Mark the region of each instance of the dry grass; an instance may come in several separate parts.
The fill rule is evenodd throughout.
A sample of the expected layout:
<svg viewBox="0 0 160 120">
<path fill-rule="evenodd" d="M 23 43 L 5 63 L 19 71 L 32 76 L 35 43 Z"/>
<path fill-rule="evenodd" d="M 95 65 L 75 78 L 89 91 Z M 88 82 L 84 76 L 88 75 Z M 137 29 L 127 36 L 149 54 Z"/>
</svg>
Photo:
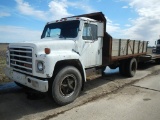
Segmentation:
<svg viewBox="0 0 160 120">
<path fill-rule="evenodd" d="M 4 68 L 6 65 L 6 58 L 5 57 L 8 44 L 0 44 L 0 83 L 3 83 L 11 81 L 5 76 L 4 72 Z"/>
</svg>

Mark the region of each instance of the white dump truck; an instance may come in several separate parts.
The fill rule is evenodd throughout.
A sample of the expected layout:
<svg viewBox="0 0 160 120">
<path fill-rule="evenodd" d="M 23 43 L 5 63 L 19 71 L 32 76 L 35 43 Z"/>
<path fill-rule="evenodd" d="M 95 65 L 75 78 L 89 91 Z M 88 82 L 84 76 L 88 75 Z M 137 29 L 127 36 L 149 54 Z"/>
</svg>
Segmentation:
<svg viewBox="0 0 160 120">
<path fill-rule="evenodd" d="M 112 69 L 119 67 L 120 74 L 126 76 L 131 77 L 135 75 L 137 67 L 137 62 L 142 62 L 146 60 L 150 60 L 152 57 L 147 55 L 147 48 L 148 42 L 144 41 L 125 39 L 113 39 L 106 31 L 106 19 L 102 12 L 98 12 L 96 13 L 86 14 L 64 18 L 54 21 L 48 22 L 45 26 L 39 41 L 32 41 L 17 43 L 13 43 L 9 44 L 8 49 L 6 53 L 7 65 L 5 69 L 6 76 L 8 76 L 11 80 L 15 81 L 18 85 L 25 86 L 43 92 L 48 92 L 52 97 L 55 102 L 60 105 L 64 105 L 70 103 L 76 99 L 83 87 L 85 83 L 88 79 L 92 79 L 102 74 L 106 66 L 108 66 Z"/>
</svg>

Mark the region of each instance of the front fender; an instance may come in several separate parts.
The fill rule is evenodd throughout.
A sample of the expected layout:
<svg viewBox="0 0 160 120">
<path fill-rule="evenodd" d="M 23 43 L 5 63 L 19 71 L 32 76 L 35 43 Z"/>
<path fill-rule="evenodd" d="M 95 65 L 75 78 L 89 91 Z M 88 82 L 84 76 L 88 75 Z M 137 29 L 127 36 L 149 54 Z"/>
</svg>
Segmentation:
<svg viewBox="0 0 160 120">
<path fill-rule="evenodd" d="M 56 63 L 60 61 L 69 60 L 67 61 L 72 60 L 78 60 L 81 64 L 83 71 L 85 82 L 86 80 L 85 68 L 81 60 L 80 61 L 80 57 L 79 54 L 71 51 L 62 51 L 58 52 L 53 52 L 47 55 L 47 54 L 40 55 L 36 58 L 39 60 L 45 61 L 44 62 L 45 67 L 44 74 L 39 75 L 44 78 L 51 78 L 53 75 L 53 73 Z"/>
</svg>

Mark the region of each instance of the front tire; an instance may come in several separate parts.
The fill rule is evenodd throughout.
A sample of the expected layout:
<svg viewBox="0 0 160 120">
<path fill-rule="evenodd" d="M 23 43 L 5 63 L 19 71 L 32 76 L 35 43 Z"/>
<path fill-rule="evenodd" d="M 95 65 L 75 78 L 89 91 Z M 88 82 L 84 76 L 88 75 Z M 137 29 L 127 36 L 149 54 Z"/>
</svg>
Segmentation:
<svg viewBox="0 0 160 120">
<path fill-rule="evenodd" d="M 53 80 L 52 86 L 51 95 L 55 102 L 59 105 L 64 105 L 68 104 L 72 102 L 76 99 L 79 94 L 81 90 L 82 84 L 82 79 L 81 74 L 78 69 L 72 66 L 68 66 L 63 68 L 57 73 L 57 75 L 55 77 L 54 82 Z"/>
</svg>

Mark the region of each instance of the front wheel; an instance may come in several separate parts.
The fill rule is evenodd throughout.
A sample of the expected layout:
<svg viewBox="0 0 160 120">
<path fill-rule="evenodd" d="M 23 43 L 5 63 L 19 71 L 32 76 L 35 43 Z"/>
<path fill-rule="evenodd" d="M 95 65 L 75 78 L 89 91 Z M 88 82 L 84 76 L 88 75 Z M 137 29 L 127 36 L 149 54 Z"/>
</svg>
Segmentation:
<svg viewBox="0 0 160 120">
<path fill-rule="evenodd" d="M 56 103 L 59 105 L 64 105 L 68 104 L 72 102 L 76 99 L 79 94 L 81 90 L 82 84 L 82 78 L 80 73 L 78 69 L 72 66 L 69 66 L 62 68 L 57 74 L 55 77 L 55 78 L 52 83 L 51 95 Z"/>
</svg>

